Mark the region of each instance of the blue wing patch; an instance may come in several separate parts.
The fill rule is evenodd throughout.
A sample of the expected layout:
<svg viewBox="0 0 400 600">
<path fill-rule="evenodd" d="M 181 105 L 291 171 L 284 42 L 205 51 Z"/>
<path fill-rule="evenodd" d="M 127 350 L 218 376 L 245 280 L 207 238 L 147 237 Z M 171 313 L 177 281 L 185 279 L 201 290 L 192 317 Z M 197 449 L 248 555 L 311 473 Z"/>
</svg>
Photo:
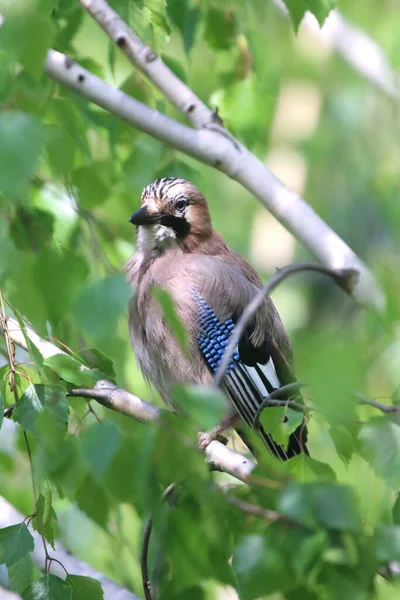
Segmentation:
<svg viewBox="0 0 400 600">
<path fill-rule="evenodd" d="M 217 317 L 212 309 L 200 295 L 196 293 L 195 297 L 200 309 L 199 322 L 200 330 L 197 339 L 200 349 L 210 368 L 214 371 L 216 371 L 223 357 L 225 350 L 229 343 L 230 336 L 235 326 L 231 317 L 222 323 Z M 238 352 L 235 350 L 227 369 L 226 373 L 229 374 L 231 370 L 240 359 Z"/>
<path fill-rule="evenodd" d="M 226 371 L 222 384 L 223 388 L 230 398 L 237 411 L 244 421 L 252 428 L 259 407 L 265 397 L 274 389 L 281 387 L 272 358 L 267 354 L 265 363 L 257 363 L 253 360 L 249 363 L 243 361 L 240 355 L 240 346 L 235 348 Z M 200 294 L 194 290 L 194 296 L 199 308 L 198 322 L 199 326 L 197 340 L 199 348 L 212 373 L 217 370 L 229 343 L 230 337 L 235 327 L 235 323 L 232 317 L 223 322 L 219 320 L 214 311 Z M 298 452 L 300 447 L 295 432 L 292 436 L 295 443 L 293 452 L 289 446 L 288 452 L 281 446 L 277 444 L 260 427 L 260 434 L 272 453 L 285 460 Z M 248 353 L 248 349 L 244 351 Z"/>
</svg>

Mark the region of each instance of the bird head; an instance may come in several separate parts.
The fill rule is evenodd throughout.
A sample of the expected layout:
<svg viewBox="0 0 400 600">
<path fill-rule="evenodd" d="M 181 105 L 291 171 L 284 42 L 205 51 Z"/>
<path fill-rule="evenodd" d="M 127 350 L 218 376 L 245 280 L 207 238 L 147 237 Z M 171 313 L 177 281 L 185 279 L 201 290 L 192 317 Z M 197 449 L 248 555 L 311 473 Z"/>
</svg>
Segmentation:
<svg viewBox="0 0 400 600">
<path fill-rule="evenodd" d="M 199 190 L 190 182 L 183 179 L 170 177 L 158 179 L 144 188 L 141 199 L 141 208 L 131 215 L 129 221 L 138 227 L 138 244 L 151 250 L 163 251 L 174 246 L 180 246 L 185 249 L 211 234 L 212 228 L 206 200 Z"/>
</svg>

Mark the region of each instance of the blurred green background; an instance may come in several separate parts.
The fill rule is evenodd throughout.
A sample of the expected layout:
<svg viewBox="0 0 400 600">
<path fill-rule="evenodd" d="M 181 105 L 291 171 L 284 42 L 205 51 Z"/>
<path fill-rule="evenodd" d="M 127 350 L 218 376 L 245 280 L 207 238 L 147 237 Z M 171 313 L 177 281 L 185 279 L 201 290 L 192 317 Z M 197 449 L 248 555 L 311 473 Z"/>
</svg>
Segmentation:
<svg viewBox="0 0 400 600">
<path fill-rule="evenodd" d="M 399 305 L 400 166 L 399 103 L 369 82 L 336 51 L 326 28 L 321 32 L 314 16 L 308 15 L 295 36 L 291 22 L 271 0 L 135 0 L 110 3 L 138 34 L 162 54 L 164 61 L 211 107 L 217 106 L 227 128 L 265 163 L 287 185 L 299 193 L 372 269 L 387 295 L 388 310 L 384 318 L 365 313 L 328 279 L 313 275 L 295 276 L 272 295 L 293 342 L 298 377 L 314 384 L 310 395 L 330 414 L 313 418 L 310 427 L 310 453 L 333 469 L 338 481 L 354 486 L 367 532 L 388 518 L 396 499 L 399 468 L 397 424 L 386 424 L 393 435 L 392 464 L 375 455 L 377 443 L 360 452 L 359 430 L 338 424 L 338 415 L 367 420 L 377 416 L 373 409 L 354 406 L 348 395 L 354 391 L 388 400 L 399 383 L 400 350 Z M 76 0 L 27 0 L 15 2 L 0 0 L 0 11 L 6 19 L 0 29 L 0 283 L 10 313 L 21 313 L 43 337 L 59 340 L 75 353 L 94 347 L 102 354 L 86 355 L 88 366 L 104 369 L 112 360 L 117 384 L 156 404 L 160 401 L 140 376 L 130 347 L 127 324 L 127 306 L 130 293 L 124 281 L 123 266 L 134 250 L 134 231 L 127 218 L 138 208 L 143 187 L 160 176 L 177 176 L 192 180 L 207 198 L 215 227 L 231 246 L 253 264 L 265 281 L 275 269 L 294 261 L 311 260 L 309 253 L 246 190 L 220 173 L 135 130 L 43 75 L 43 62 L 49 46 L 70 55 L 84 67 L 148 105 L 181 120 L 156 89 L 139 75 Z M 109 459 L 108 480 L 80 481 L 54 499 L 59 537 L 71 551 L 141 594 L 138 560 L 139 540 L 148 497 L 155 505 L 159 492 L 153 459 L 148 463 L 136 453 L 159 434 L 97 406 L 93 407 L 105 423 L 114 423 L 120 444 Z M 400 67 L 400 10 L 396 0 L 347 0 L 338 3 L 343 16 L 378 43 L 394 71 Z M 20 430 L 4 423 L 0 436 L 0 492 L 26 514 L 33 512 L 27 457 Z M 92 414 L 86 415 L 85 400 L 70 400 L 70 429 L 79 440 L 97 422 Z M 55 383 L 55 373 L 36 373 L 32 364 L 23 364 L 27 378 L 17 378 L 21 394 L 30 382 Z M 8 373 L 4 339 L 0 337 L 0 360 L 5 404 L 14 402 L 6 384 Z M 227 581 L 202 574 L 203 597 L 212 598 Z M 56 489 L 66 484 L 56 467 L 42 471 Z M 375 598 L 390 598 L 393 590 L 380 582 Z M 126 477 L 130 490 L 115 491 Z M 365 56 L 368 50 L 361 44 L 353 50 Z M 17 354 L 18 361 L 30 361 L 26 354 Z M 104 433 L 95 430 L 100 444 Z M 137 470 L 131 482 L 128 470 Z"/>
</svg>

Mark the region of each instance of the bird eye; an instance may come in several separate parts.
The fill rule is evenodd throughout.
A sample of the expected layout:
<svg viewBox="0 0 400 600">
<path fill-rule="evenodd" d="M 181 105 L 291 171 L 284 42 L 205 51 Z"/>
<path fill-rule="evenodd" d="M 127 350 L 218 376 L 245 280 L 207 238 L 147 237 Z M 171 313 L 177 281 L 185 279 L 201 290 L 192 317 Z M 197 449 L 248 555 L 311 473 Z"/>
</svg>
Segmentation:
<svg viewBox="0 0 400 600">
<path fill-rule="evenodd" d="M 185 209 L 187 205 L 187 201 L 185 200 L 178 200 L 175 205 L 176 210 L 180 211 L 178 212 L 183 212 Z"/>
</svg>

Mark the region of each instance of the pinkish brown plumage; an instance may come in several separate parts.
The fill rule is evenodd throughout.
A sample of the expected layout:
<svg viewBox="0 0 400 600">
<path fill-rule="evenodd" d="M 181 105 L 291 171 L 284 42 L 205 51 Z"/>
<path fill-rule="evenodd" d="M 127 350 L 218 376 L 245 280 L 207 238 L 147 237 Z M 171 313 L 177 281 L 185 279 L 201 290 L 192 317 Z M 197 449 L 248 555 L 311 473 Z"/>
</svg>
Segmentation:
<svg viewBox="0 0 400 600">
<path fill-rule="evenodd" d="M 199 190 L 191 183 L 182 179 L 162 178 L 146 187 L 142 195 L 142 206 L 130 219 L 137 227 L 137 250 L 126 265 L 128 279 L 135 291 L 131 304 L 129 321 L 132 344 L 141 372 L 155 387 L 167 403 L 174 403 L 169 393 L 174 383 L 209 385 L 236 321 L 262 285 L 257 273 L 242 257 L 230 249 L 220 235 L 213 229 L 206 200 Z M 259 405 L 267 394 L 292 378 L 290 343 L 277 311 L 270 298 L 266 298 L 241 340 L 222 385 L 234 408 L 251 427 Z M 188 333 L 190 351 L 186 356 L 166 325 L 151 291 L 155 285 L 169 292 L 175 301 L 177 313 Z M 277 445 L 262 431 L 262 435 L 270 449 L 280 457 L 287 458 L 302 450 L 304 442 L 298 439 L 299 431 L 292 434 L 287 451 Z"/>
</svg>

